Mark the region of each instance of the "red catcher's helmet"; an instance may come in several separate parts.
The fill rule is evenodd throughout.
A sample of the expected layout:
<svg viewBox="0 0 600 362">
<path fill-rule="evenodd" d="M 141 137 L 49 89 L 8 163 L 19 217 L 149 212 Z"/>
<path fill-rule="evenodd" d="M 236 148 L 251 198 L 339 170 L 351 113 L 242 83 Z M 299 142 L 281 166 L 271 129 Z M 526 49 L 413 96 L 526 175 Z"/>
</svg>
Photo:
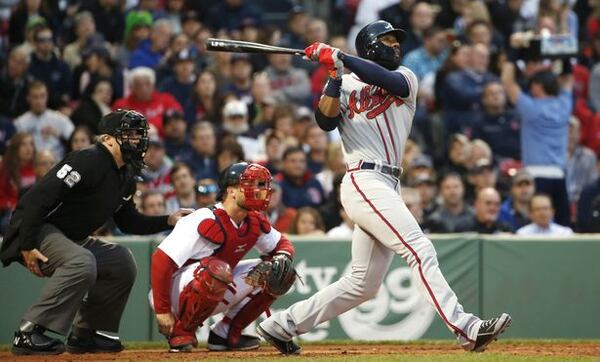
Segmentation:
<svg viewBox="0 0 600 362">
<path fill-rule="evenodd" d="M 266 210 L 269 204 L 272 192 L 271 181 L 272 177 L 268 169 L 260 165 L 254 163 L 250 164 L 244 162 L 231 165 L 221 174 L 219 181 L 220 192 L 217 199 L 222 201 L 227 187 L 232 186 L 239 185 L 240 189 L 244 194 L 245 198 L 244 208 L 253 211 L 262 211 Z"/>
</svg>

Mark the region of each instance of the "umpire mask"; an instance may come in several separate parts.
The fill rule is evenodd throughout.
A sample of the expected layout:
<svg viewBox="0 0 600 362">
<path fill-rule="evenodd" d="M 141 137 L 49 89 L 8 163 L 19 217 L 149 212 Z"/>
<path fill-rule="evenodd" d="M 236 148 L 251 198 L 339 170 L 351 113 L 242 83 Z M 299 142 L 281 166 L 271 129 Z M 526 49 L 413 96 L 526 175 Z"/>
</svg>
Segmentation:
<svg viewBox="0 0 600 362">
<path fill-rule="evenodd" d="M 141 113 L 131 110 L 125 110 L 119 109 L 108 114 L 101 119 L 98 127 L 100 134 L 108 134 L 115 137 L 119 145 L 124 162 L 137 170 L 141 170 L 145 165 L 143 160 L 149 144 L 148 131 L 148 123 L 145 117 Z"/>
</svg>

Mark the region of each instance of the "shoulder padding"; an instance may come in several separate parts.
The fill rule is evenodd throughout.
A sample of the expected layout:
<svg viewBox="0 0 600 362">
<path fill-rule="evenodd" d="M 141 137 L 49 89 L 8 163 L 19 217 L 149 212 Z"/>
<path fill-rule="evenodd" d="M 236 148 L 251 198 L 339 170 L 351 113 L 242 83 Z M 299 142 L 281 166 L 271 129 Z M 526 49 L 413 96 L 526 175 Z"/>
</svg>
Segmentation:
<svg viewBox="0 0 600 362">
<path fill-rule="evenodd" d="M 214 219 L 207 218 L 201 221 L 197 228 L 199 234 L 204 238 L 213 243 L 218 244 L 223 244 L 225 241 L 225 231 L 218 218 Z"/>
<path fill-rule="evenodd" d="M 271 226 L 270 222 L 267 217 L 263 214 L 259 212 L 254 211 L 252 216 L 256 218 L 257 219 L 262 233 L 266 234 L 270 232 L 271 230 Z"/>
</svg>

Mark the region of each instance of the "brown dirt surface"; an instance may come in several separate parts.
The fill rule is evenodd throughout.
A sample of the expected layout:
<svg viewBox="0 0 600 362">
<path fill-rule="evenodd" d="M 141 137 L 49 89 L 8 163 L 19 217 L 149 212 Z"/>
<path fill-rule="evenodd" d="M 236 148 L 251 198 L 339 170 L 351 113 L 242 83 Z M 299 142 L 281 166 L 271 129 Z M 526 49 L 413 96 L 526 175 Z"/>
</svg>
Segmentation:
<svg viewBox="0 0 600 362">
<path fill-rule="evenodd" d="M 118 354 L 89 354 L 77 355 L 66 353 L 56 356 L 16 356 L 7 351 L 0 351 L 0 361 L 132 361 L 199 360 L 209 359 L 218 360 L 243 359 L 262 359 L 266 360 L 281 357 L 280 353 L 270 346 L 263 346 L 259 349 L 254 351 L 236 352 L 211 352 L 204 348 L 195 349 L 192 353 L 169 353 L 164 349 L 136 349 L 126 350 Z M 425 356 L 454 355 L 458 356 L 465 353 L 454 344 L 432 344 L 350 344 L 310 345 L 304 346 L 301 356 L 305 358 L 316 359 L 340 357 L 377 356 L 390 356 L 394 355 L 411 356 Z M 600 342 L 561 342 L 556 344 L 545 342 L 526 341 L 528 342 L 507 342 L 494 344 L 488 348 L 488 352 L 508 356 L 524 356 L 589 357 L 600 357 Z"/>
</svg>

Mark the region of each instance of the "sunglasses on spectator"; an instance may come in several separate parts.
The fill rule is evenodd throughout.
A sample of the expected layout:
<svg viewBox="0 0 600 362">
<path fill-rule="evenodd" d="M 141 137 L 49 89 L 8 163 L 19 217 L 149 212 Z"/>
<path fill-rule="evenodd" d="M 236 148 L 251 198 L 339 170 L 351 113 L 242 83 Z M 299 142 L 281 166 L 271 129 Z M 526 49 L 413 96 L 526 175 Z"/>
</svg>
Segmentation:
<svg viewBox="0 0 600 362">
<path fill-rule="evenodd" d="M 42 43 L 49 43 L 53 41 L 52 37 L 38 37 L 34 40 L 37 42 Z"/>
</svg>

